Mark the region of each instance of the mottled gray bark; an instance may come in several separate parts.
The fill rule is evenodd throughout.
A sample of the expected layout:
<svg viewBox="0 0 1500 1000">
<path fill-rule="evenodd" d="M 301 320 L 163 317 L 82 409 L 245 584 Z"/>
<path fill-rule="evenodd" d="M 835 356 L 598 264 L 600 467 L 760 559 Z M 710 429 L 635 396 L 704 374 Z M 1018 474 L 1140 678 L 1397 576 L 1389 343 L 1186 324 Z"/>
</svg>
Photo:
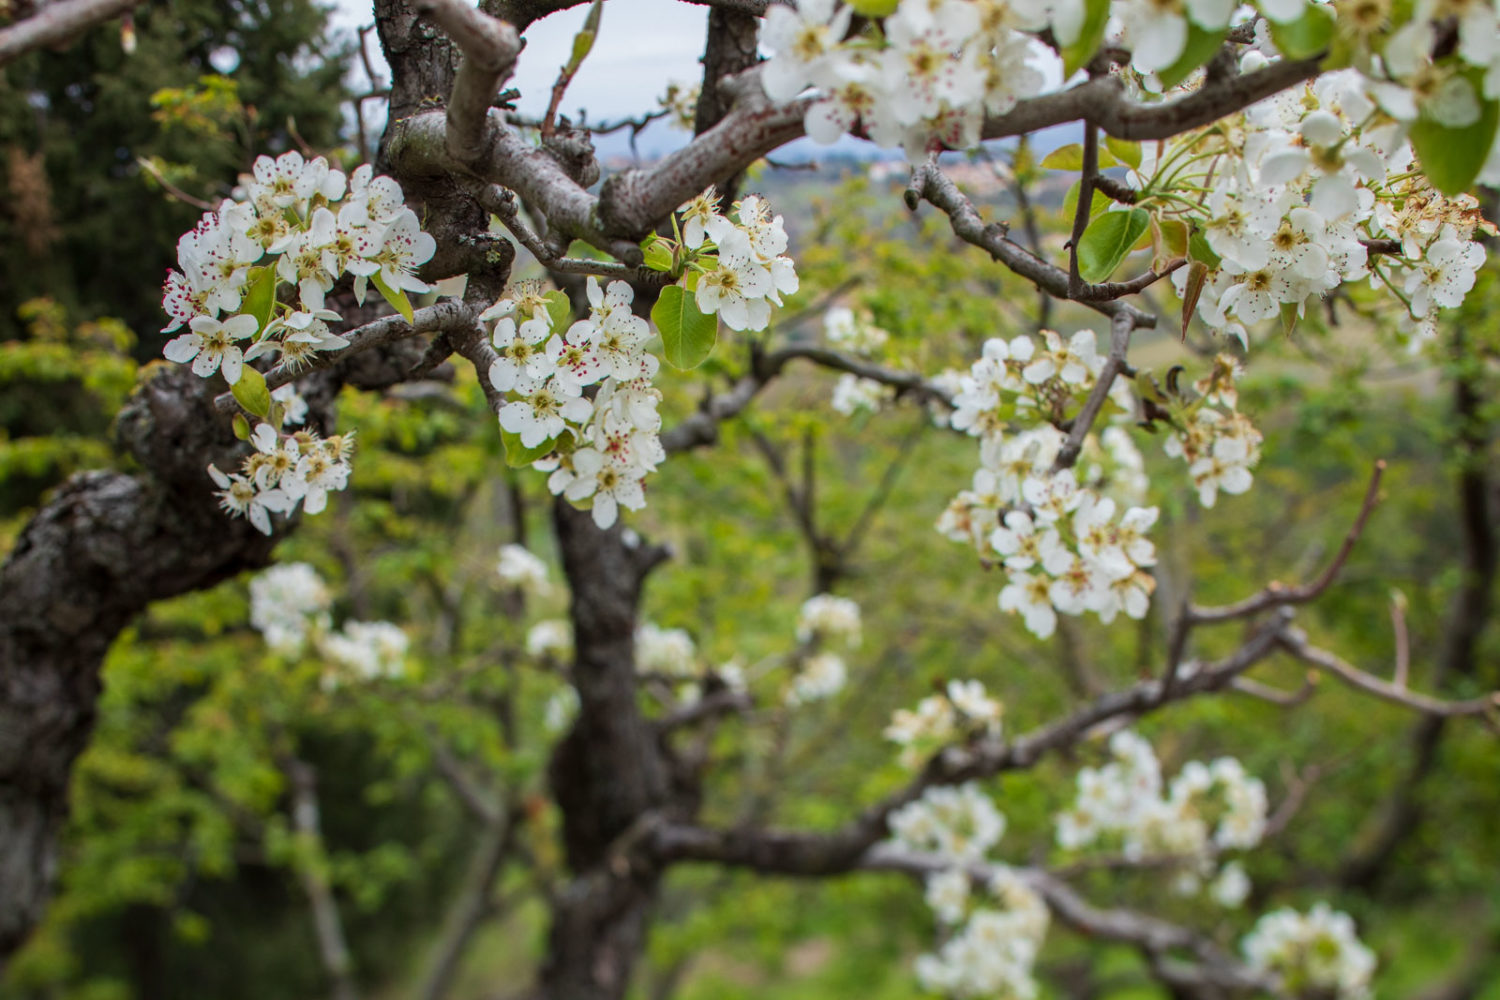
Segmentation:
<svg viewBox="0 0 1500 1000">
<path fill-rule="evenodd" d="M 135 476 L 112 472 L 87 472 L 65 483 L 27 526 L 0 571 L 0 967 L 41 917 L 57 867 L 57 836 L 66 815 L 69 774 L 92 729 L 100 687 L 99 668 L 116 634 L 151 602 L 206 586 L 266 562 L 273 543 L 241 520 L 231 520 L 218 510 L 205 469 L 210 462 L 233 468 L 237 447 L 227 419 L 214 415 L 211 384 L 184 370 L 161 374 L 144 385 L 119 419 L 120 444 L 147 470 Z"/>
</svg>

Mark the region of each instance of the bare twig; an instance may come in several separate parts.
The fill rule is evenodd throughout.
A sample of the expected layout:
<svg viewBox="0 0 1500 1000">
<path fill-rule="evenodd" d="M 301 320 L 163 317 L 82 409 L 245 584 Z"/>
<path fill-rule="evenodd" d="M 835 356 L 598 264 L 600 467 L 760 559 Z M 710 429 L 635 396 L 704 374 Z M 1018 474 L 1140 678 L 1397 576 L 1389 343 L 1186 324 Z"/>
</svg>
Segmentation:
<svg viewBox="0 0 1500 1000">
<path fill-rule="evenodd" d="M 1132 333 L 1136 324 L 1130 313 L 1122 310 L 1111 317 L 1111 342 L 1109 352 L 1094 386 L 1080 411 L 1073 419 L 1069 434 L 1052 466 L 1054 472 L 1069 468 L 1076 463 L 1086 437 L 1107 400 L 1115 379 L 1123 368 Z"/>
<path fill-rule="evenodd" d="M 1404 689 L 1408 686 L 1410 662 L 1410 649 L 1408 632 L 1405 615 L 1406 599 L 1400 592 L 1393 592 L 1390 607 L 1390 611 L 1395 641 L 1395 662 L 1392 683 L 1396 689 Z"/>
<path fill-rule="evenodd" d="M 779 375 L 786 365 L 795 360 L 807 360 L 824 367 L 870 379 L 895 388 L 898 396 L 910 394 L 920 399 L 932 399 L 951 406 L 952 400 L 949 394 L 916 374 L 889 369 L 827 348 L 800 344 L 788 346 L 766 355 L 753 351 L 750 372 L 738 379 L 728 391 L 708 397 L 696 412 L 662 434 L 663 447 L 670 453 L 706 446 L 716 441 L 718 424 L 739 414 L 762 389 Z"/>
<path fill-rule="evenodd" d="M 519 207 L 515 194 L 497 185 L 475 184 L 469 188 L 480 205 L 499 219 L 519 242 L 547 269 L 565 273 L 591 274 L 647 283 L 665 283 L 670 280 L 664 273 L 611 261 L 564 257 L 553 253 L 543 240 L 520 218 Z"/>
<path fill-rule="evenodd" d="M 1020 245 L 1009 239 L 1006 228 L 998 224 L 985 225 L 972 203 L 935 165 L 915 173 L 912 183 L 920 198 L 925 199 L 949 216 L 954 233 L 964 240 L 989 252 L 993 258 L 1020 276 L 1031 281 L 1041 290 L 1059 298 L 1070 298 L 1070 274 L 1042 260 Z M 1116 298 L 1080 298 L 1083 304 L 1110 317 L 1126 315 L 1135 328 L 1155 327 L 1156 317 Z"/>
<path fill-rule="evenodd" d="M 1295 707 L 1308 701 L 1316 690 L 1318 674 L 1309 670 L 1304 678 L 1303 683 L 1296 691 L 1287 691 L 1243 677 L 1236 678 L 1231 685 L 1231 689 L 1249 696 L 1282 707 Z"/>
<path fill-rule="evenodd" d="M 510 804 L 484 826 L 470 863 L 463 889 L 450 910 L 419 994 L 420 1000 L 442 1000 L 450 994 L 462 959 L 475 934 L 485 921 L 494 917 L 499 909 L 493 896 L 495 882 L 506 861 L 514 852 L 517 831 L 525 816 L 525 812 Z"/>
<path fill-rule="evenodd" d="M 1309 766 L 1301 774 L 1295 773 L 1288 762 L 1283 761 L 1282 769 L 1287 785 L 1286 795 L 1268 818 L 1263 834 L 1263 839 L 1270 839 L 1277 836 L 1286 829 L 1304 803 L 1311 788 L 1321 775 L 1321 769 L 1316 766 Z"/>
<path fill-rule="evenodd" d="M 1500 718 L 1500 692 L 1494 692 L 1479 698 L 1457 701 L 1441 699 L 1417 693 L 1383 680 L 1352 665 L 1330 652 L 1311 645 L 1301 629 L 1289 629 L 1282 634 L 1278 642 L 1288 653 L 1309 664 L 1336 677 L 1350 686 L 1385 700 L 1428 715 L 1446 717 L 1478 715 Z"/>
<path fill-rule="evenodd" d="M 1067 297 L 1077 299 L 1086 285 L 1080 274 L 1078 255 L 1080 242 L 1091 218 L 1094 184 L 1098 174 L 1098 128 L 1089 122 L 1085 126 L 1079 190 L 1068 247 L 1069 253 L 1069 274 Z"/>
<path fill-rule="evenodd" d="M 320 823 L 320 813 L 316 788 L 316 772 L 310 764 L 297 759 L 288 759 L 281 762 L 290 786 L 292 801 L 292 824 L 304 852 L 295 867 L 309 901 L 320 958 L 331 981 L 334 1000 L 357 1000 L 358 992 L 353 979 L 353 961 L 347 944 L 333 891 L 318 856 L 324 851 Z"/>
<path fill-rule="evenodd" d="M 1381 460 L 1376 462 L 1363 500 L 1355 520 L 1334 558 L 1314 580 L 1304 585 L 1291 587 L 1273 582 L 1258 593 L 1233 604 L 1217 607 L 1192 607 L 1189 611 L 1189 620 L 1195 624 L 1227 621 L 1248 617 L 1274 607 L 1307 603 L 1323 593 L 1332 583 L 1346 562 L 1365 527 L 1369 517 L 1379 500 L 1379 487 L 1387 463 Z"/>
<path fill-rule="evenodd" d="M 144 157 L 137 157 L 136 162 L 139 167 L 151 176 L 152 180 L 157 184 L 172 198 L 207 212 L 213 212 L 218 208 L 215 204 L 187 193 L 169 180 L 152 160 Z"/>
</svg>

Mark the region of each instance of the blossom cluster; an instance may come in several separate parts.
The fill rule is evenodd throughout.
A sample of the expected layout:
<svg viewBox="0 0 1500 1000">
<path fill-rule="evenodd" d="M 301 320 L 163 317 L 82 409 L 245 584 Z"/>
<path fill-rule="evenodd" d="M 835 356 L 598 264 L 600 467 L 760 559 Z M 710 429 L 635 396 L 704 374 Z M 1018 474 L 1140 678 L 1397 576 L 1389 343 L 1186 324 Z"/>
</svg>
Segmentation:
<svg viewBox="0 0 1500 1000">
<path fill-rule="evenodd" d="M 886 738 L 900 747 L 900 763 L 909 769 L 914 769 L 942 748 L 958 742 L 983 737 L 997 740 L 1001 736 L 1002 704 L 989 696 L 982 683 L 976 680 L 948 681 L 942 693 L 927 696 L 920 700 L 914 710 L 898 709 L 884 732 Z"/>
<path fill-rule="evenodd" d="M 318 514 L 325 508 L 329 492 L 342 490 L 347 486 L 354 435 L 353 431 L 324 438 L 311 431 L 282 434 L 269 424 L 260 423 L 249 437 L 254 450 L 244 459 L 239 473 L 226 474 L 212 464 L 207 471 L 219 490 L 217 496 L 223 509 L 232 515 L 246 517 L 256 529 L 267 535 L 272 533 L 270 513 L 291 514 L 300 505 L 309 514 Z"/>
<path fill-rule="evenodd" d="M 971 490 L 961 491 L 938 520 L 937 531 L 954 540 L 974 545 L 984 557 L 1001 560 L 1009 577 L 998 598 L 1001 610 L 1022 615 L 1028 629 L 1044 639 L 1054 632 L 1058 613 L 1076 615 L 1091 611 L 1107 623 L 1122 611 L 1131 618 L 1144 618 L 1155 583 L 1147 569 L 1155 564 L 1155 548 L 1146 535 L 1159 514 L 1155 507 L 1122 506 L 1092 487 L 1080 484 L 1074 470 L 1053 468 L 1066 438 L 1051 421 L 1060 422 L 1077 397 L 1091 390 L 1103 366 L 1092 331 L 1080 331 L 1067 340 L 1051 330 L 1042 332 L 1043 348 L 1028 336 L 986 341 L 981 357 L 960 381 L 951 426 L 980 439 L 980 463 Z M 1130 410 L 1129 385 L 1117 379 L 1109 391 L 1117 407 Z M 1028 430 L 1009 434 L 1009 426 L 1019 419 L 1035 423 Z"/>
<path fill-rule="evenodd" d="M 436 251 L 433 237 L 422 231 L 416 214 L 405 206 L 400 185 L 365 165 L 347 176 L 319 157 L 309 161 L 293 150 L 277 158 L 259 157 L 235 194 L 178 241 L 178 270 L 168 271 L 162 303 L 170 319 L 166 334 L 186 325 L 189 330 L 165 345 L 166 358 L 181 363 L 191 362 L 195 373 L 206 378 L 220 370 L 231 386 L 239 381 L 246 360 L 275 352 L 290 366 L 304 365 L 318 352 L 346 347 L 349 341 L 331 332 L 327 324 L 342 318 L 326 306 L 326 295 L 345 274 L 352 275 L 355 294 L 362 302 L 370 280 L 393 294 L 429 289 L 414 273 Z M 280 303 L 277 290 L 283 282 L 296 289 L 296 304 Z M 241 309 L 263 310 L 264 317 Z"/>
<path fill-rule="evenodd" d="M 691 132 L 694 127 L 696 119 L 696 109 L 701 93 L 701 85 L 696 82 L 688 83 L 673 81 L 668 83 L 665 94 L 658 99 L 659 108 L 672 126 Z"/>
<path fill-rule="evenodd" d="M 528 629 L 525 641 L 525 648 L 528 655 L 539 660 L 550 659 L 560 660 L 568 656 L 573 649 L 572 630 L 568 622 L 558 619 L 549 619 L 537 622 Z"/>
<path fill-rule="evenodd" d="M 764 198 L 751 194 L 733 203 L 729 215 L 721 214 L 720 198 L 712 187 L 679 208 L 673 224 L 678 227 L 678 242 L 656 236 L 651 242 L 646 265 L 685 276 L 698 310 L 705 315 L 716 315 L 731 329 L 739 331 L 763 331 L 769 323 L 772 307 L 782 305 L 782 295 L 797 292 L 799 283 L 793 260 L 785 254 L 789 242 L 782 215 L 773 216 Z"/>
<path fill-rule="evenodd" d="M 542 596 L 551 590 L 546 563 L 525 547 L 517 544 L 506 544 L 500 548 L 496 572 L 501 583 L 525 595 Z"/>
<path fill-rule="evenodd" d="M 975 781 L 956 786 L 935 786 L 926 790 L 920 798 L 891 813 L 888 821 L 893 841 L 899 846 L 908 850 L 939 855 L 958 865 L 980 861 L 1003 835 L 1006 825 L 1004 817 Z"/>
<path fill-rule="evenodd" d="M 1288 995 L 1330 997 L 1339 1000 L 1361 1000 L 1369 996 L 1369 987 L 1376 963 L 1374 953 L 1358 939 L 1353 921 L 1348 914 L 1334 910 L 1321 901 L 1305 914 L 1286 908 L 1264 914 L 1242 942 L 1242 950 L 1252 968 L 1273 974 Z"/>
<path fill-rule="evenodd" d="M 323 687 L 333 690 L 346 678 L 369 680 L 404 677 L 409 640 L 402 628 L 388 622 L 347 621 L 338 629 L 333 629 L 329 612 L 332 601 L 331 591 L 315 570 L 304 562 L 274 565 L 250 581 L 251 621 L 274 653 L 292 660 L 312 651 L 324 660 Z"/>
<path fill-rule="evenodd" d="M 843 642 L 851 646 L 858 646 L 861 640 L 861 612 L 858 604 L 851 599 L 825 593 L 814 596 L 805 601 L 799 611 L 796 633 L 799 642 L 809 643 L 817 639 L 825 642 L 834 641 Z"/>
<path fill-rule="evenodd" d="M 435 252 L 435 242 L 404 202 L 399 184 L 364 165 L 347 176 L 320 157 L 308 161 L 295 151 L 276 158 L 259 157 L 234 194 L 178 241 L 178 270 L 168 271 L 162 304 L 170 319 L 163 333 L 188 328 L 165 345 L 164 354 L 171 361 L 191 364 L 194 373 L 204 378 L 220 373 L 238 394 L 248 361 L 273 354 L 290 370 L 309 364 L 318 352 L 347 348 L 349 341 L 329 329 L 342 318 L 326 305 L 326 295 L 348 274 L 361 303 L 372 280 L 388 299 L 407 308 L 406 292 L 429 290 L 414 274 Z M 239 398 L 268 423 L 257 428 L 254 453 L 239 476 L 208 469 L 226 511 L 248 517 L 259 531 L 271 533 L 269 513 L 288 513 L 300 503 L 309 514 L 321 511 L 328 490 L 344 488 L 352 435 L 322 443 L 309 433 L 281 436 L 280 426 L 305 420 L 306 405 L 289 386 L 269 398 L 251 392 Z M 296 290 L 289 302 L 280 301 L 282 283 Z"/>
<path fill-rule="evenodd" d="M 1264 785 L 1233 758 L 1220 758 L 1210 763 L 1188 761 L 1168 783 L 1150 743 L 1136 734 L 1124 729 L 1111 737 L 1109 747 L 1112 760 L 1101 767 L 1080 769 L 1073 807 L 1056 818 L 1056 836 L 1060 846 L 1071 851 L 1105 842 L 1117 846 L 1128 860 L 1169 859 L 1181 865 L 1174 887 L 1185 893 L 1197 892 L 1218 870 L 1217 863 L 1222 851 L 1251 849 L 1260 843 L 1266 828 L 1267 799 Z M 1212 887 L 1214 898 L 1226 905 L 1239 905 L 1250 888 L 1242 869 L 1226 867 Z"/>
<path fill-rule="evenodd" d="M 1049 914 L 1045 901 L 1015 871 L 999 865 L 985 881 L 983 898 L 977 900 L 971 892 L 971 876 L 961 868 L 951 869 L 928 878 L 926 898 L 939 920 L 956 928 L 937 952 L 918 956 L 914 969 L 924 989 L 956 997 L 1034 997 L 1038 991 L 1032 970 L 1049 926 Z"/>
<path fill-rule="evenodd" d="M 633 290 L 623 281 L 612 282 L 604 289 L 592 275 L 586 285 L 591 314 L 564 330 L 549 309 L 549 298 L 528 285 L 497 301 L 480 315 L 481 322 L 494 322 L 490 337 L 498 355 L 487 373 L 492 387 L 507 398 L 498 411 L 501 429 L 515 435 L 521 449 L 535 456 L 534 467 L 549 472 L 548 489 L 577 505 L 591 504 L 594 522 L 603 529 L 616 523 L 619 508 L 640 509 L 645 503 L 643 480 L 665 457 L 658 434 L 662 423 L 656 409 L 661 393 L 651 384 L 660 363 L 645 347 L 650 337 L 649 323 L 632 313 Z M 597 385 L 591 398 L 584 390 Z"/>
<path fill-rule="evenodd" d="M 895 398 L 895 388 L 879 381 L 844 372 L 836 381 L 830 404 L 834 411 L 846 416 L 851 416 L 860 411 L 878 412 Z"/>
<path fill-rule="evenodd" d="M 1405 130 L 1417 111 L 1398 107 L 1388 83 L 1383 90 L 1356 71 L 1344 69 L 1261 102 L 1237 116 L 1171 141 L 1161 152 L 1147 145 L 1133 179 L 1143 192 L 1200 191 L 1192 200 L 1161 200 L 1157 205 L 1158 219 L 1185 219 L 1202 233 L 1210 253 L 1196 253 L 1208 269 L 1201 279 L 1185 268 L 1172 275 L 1181 294 L 1190 280 L 1201 281 L 1196 314 L 1211 328 L 1247 341 L 1247 329 L 1276 317 L 1289 324 L 1343 283 L 1365 282 L 1402 300 L 1418 343 L 1434 334 L 1437 310 L 1461 305 L 1486 254 L 1474 236 L 1495 230 L 1480 215 L 1477 201 L 1468 195 L 1445 197 L 1417 170 Z M 1251 50 L 1241 60 L 1247 70 L 1266 63 L 1262 54 Z M 1376 253 L 1367 249 L 1381 240 L 1395 242 L 1396 252 Z M 1428 113 L 1443 106 L 1439 101 L 1427 104 Z"/>
<path fill-rule="evenodd" d="M 1102 42 L 1128 50 L 1143 91 L 1162 91 L 1162 82 L 1195 86 L 1178 61 L 1199 56 L 1189 39 L 1221 36 L 1234 23 L 1254 22 L 1254 44 L 1241 56 L 1242 73 L 1283 57 L 1275 45 L 1330 21 L 1349 69 L 1329 73 L 1164 144 L 1137 146 L 1129 164 L 1137 194 L 1117 210 L 1150 213 L 1159 260 L 1188 256 L 1198 266 L 1177 269 L 1173 279 L 1212 328 L 1246 339 L 1248 327 L 1277 316 L 1288 326 L 1342 283 L 1365 281 L 1398 297 L 1407 308 L 1414 344 L 1432 337 L 1437 310 L 1461 304 L 1485 255 L 1475 233 L 1495 231 L 1480 216 L 1473 197 L 1440 195 L 1418 168 L 1409 136 L 1423 122 L 1448 131 L 1455 145 L 1475 141 L 1461 130 L 1477 125 L 1500 92 L 1500 18 L 1493 4 L 1448 5 L 1427 0 L 1401 8 L 1295 0 L 1260 0 L 1255 9 L 1218 0 L 1112 0 Z M 851 31 L 854 9 L 833 0 L 804 0 L 767 10 L 761 41 L 774 53 L 762 68 L 761 84 L 771 102 L 789 103 L 811 88 L 803 125 L 814 140 L 829 143 L 854 130 L 884 146 L 903 146 L 914 162 L 931 151 L 975 146 L 985 116 L 1001 115 L 1065 77 L 1057 64 L 1080 65 L 1070 47 L 1099 41 L 1081 37 L 1094 15 L 1084 0 L 901 0 L 877 26 Z M 840 394 L 841 408 L 875 407 L 879 394 L 850 382 Z M 1500 182 L 1500 142 L 1491 142 L 1479 182 Z M 1439 162 L 1451 152 L 1430 141 L 1423 155 Z M 1441 31 L 1455 31 L 1456 46 Z"/>
<path fill-rule="evenodd" d="M 1201 504 L 1209 509 L 1215 505 L 1219 493 L 1240 494 L 1246 492 L 1253 483 L 1252 470 L 1260 460 L 1262 435 L 1237 408 L 1237 392 L 1234 381 L 1239 371 L 1237 361 L 1222 353 L 1217 358 L 1209 375 L 1195 383 L 1196 399 L 1178 402 L 1173 408 L 1174 428 L 1163 444 L 1165 453 L 1186 462 Z"/>
<path fill-rule="evenodd" d="M 848 677 L 848 668 L 842 656 L 826 647 L 832 644 L 851 650 L 859 645 L 861 638 L 861 614 L 858 604 L 852 600 L 825 593 L 809 598 L 799 610 L 796 632 L 799 648 L 791 657 L 792 675 L 785 694 L 785 702 L 792 707 L 830 698 L 844 688 Z"/>
<path fill-rule="evenodd" d="M 876 354 L 888 344 L 890 337 L 888 332 L 875 324 L 869 314 L 862 311 L 858 312 L 846 306 L 837 306 L 827 310 L 823 318 L 825 339 L 829 346 L 842 351 L 862 356 L 871 356 Z"/>
<path fill-rule="evenodd" d="M 332 595 L 326 584 L 310 565 L 303 563 L 276 564 L 255 577 L 250 581 L 251 623 L 274 653 L 298 656 L 308 643 L 313 632 L 324 631 L 332 626 L 328 614 L 332 601 Z"/>
<path fill-rule="evenodd" d="M 360 679 L 399 678 L 405 674 L 405 659 L 409 644 L 407 634 L 398 626 L 389 622 L 363 622 L 350 620 L 344 623 L 342 629 L 324 636 L 318 650 L 333 665 Z M 325 686 L 330 686 L 338 680 L 336 673 L 325 679 Z"/>
<path fill-rule="evenodd" d="M 678 628 L 663 628 L 651 622 L 644 622 L 635 631 L 636 668 L 659 685 L 664 683 L 670 688 L 672 700 L 679 705 L 691 705 L 700 699 L 712 683 L 737 691 L 745 690 L 746 679 L 739 665 L 734 661 L 714 668 L 702 658 L 692 637 L 686 630 Z"/>
<path fill-rule="evenodd" d="M 766 14 L 760 42 L 773 52 L 761 75 L 762 88 L 773 103 L 788 103 L 815 87 L 804 115 L 804 129 L 817 143 L 831 143 L 856 128 L 882 146 L 903 148 L 914 161 L 933 148 L 963 149 L 977 144 L 985 115 L 1001 115 L 1064 80 L 1064 67 L 1080 67 L 1099 43 L 1130 52 L 1130 64 L 1150 90 L 1160 91 L 1163 83 L 1190 82 L 1188 59 L 1206 60 L 1189 42 L 1214 37 L 1260 14 L 1288 30 L 1292 43 L 1326 19 L 1347 51 L 1342 56 L 1383 114 L 1393 121 L 1397 139 L 1421 116 L 1457 130 L 1480 119 L 1482 100 L 1500 98 L 1500 18 L 1491 4 L 1446 5 L 1439 0 L 1421 0 L 1404 8 L 1325 4 L 1317 0 L 1259 0 L 1253 7 L 1219 0 L 1112 0 L 1102 25 L 1085 0 L 900 0 L 877 27 L 851 31 L 854 9 L 834 0 L 798 0 L 795 8 L 773 6 Z M 1257 56 L 1278 58 L 1277 33 L 1262 19 L 1256 25 Z M 1480 180 L 1491 183 L 1500 174 L 1500 146 L 1495 146 Z M 1445 44 L 1438 30 L 1445 20 L 1456 28 L 1457 45 Z M 1042 46 L 1037 37 L 1046 32 L 1052 47 Z"/>
<path fill-rule="evenodd" d="M 881 146 L 903 147 L 914 161 L 935 144 L 961 149 L 976 144 L 984 115 L 1003 115 L 1020 100 L 1040 93 L 1046 80 L 1038 62 L 1042 55 L 1028 33 L 1048 27 L 1049 3 L 1033 0 L 984 5 L 963 0 L 903 0 L 883 22 L 880 34 L 846 39 L 854 10 L 831 0 L 800 0 L 796 8 L 773 6 L 766 12 L 761 40 L 774 54 L 762 70 L 761 84 L 772 102 L 788 103 L 810 86 L 818 88 L 820 99 L 810 104 L 803 120 L 807 134 L 819 143 L 833 143 L 860 122 L 866 134 Z"/>
<path fill-rule="evenodd" d="M 690 635 L 684 629 L 667 629 L 650 622 L 643 622 L 635 632 L 636 663 L 638 671 L 670 678 L 696 678 L 701 672 L 698 661 L 696 646 Z"/>
<path fill-rule="evenodd" d="M 982 899 L 972 893 L 974 878 L 969 868 L 980 863 L 1004 835 L 1005 818 L 974 781 L 957 786 L 936 786 L 890 815 L 889 824 L 895 845 L 904 849 L 938 856 L 952 865 L 927 878 L 925 898 L 939 920 L 951 930 L 938 952 L 919 956 L 914 970 L 925 989 L 958 997 L 1007 996 L 1035 996 L 1036 988 L 1032 970 L 1050 919 L 1045 903 L 1017 874 L 1004 866 L 987 866 Z"/>
<path fill-rule="evenodd" d="M 835 306 L 827 310 L 823 315 L 824 338 L 828 346 L 845 353 L 865 357 L 876 356 L 885 349 L 890 339 L 889 332 L 876 325 L 869 313 L 863 310 L 857 311 L 847 306 Z M 896 398 L 894 386 L 850 373 L 843 373 L 836 381 L 831 400 L 831 409 L 847 417 L 861 411 L 877 412 Z"/>
</svg>

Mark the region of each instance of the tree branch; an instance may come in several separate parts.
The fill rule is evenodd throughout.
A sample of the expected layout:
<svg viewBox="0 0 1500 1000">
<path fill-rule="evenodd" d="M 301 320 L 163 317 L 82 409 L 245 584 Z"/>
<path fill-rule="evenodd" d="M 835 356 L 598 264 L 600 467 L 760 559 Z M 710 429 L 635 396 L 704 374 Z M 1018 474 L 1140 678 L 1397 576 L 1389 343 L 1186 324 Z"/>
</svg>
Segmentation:
<svg viewBox="0 0 1500 1000">
<path fill-rule="evenodd" d="M 446 300 L 414 312 L 414 322 L 409 324 L 401 315 L 390 315 L 366 324 L 344 335 L 350 342 L 348 346 L 339 350 L 318 352 L 309 362 L 296 366 L 285 364 L 276 366 L 264 375 L 268 389 L 274 390 L 314 371 L 330 367 L 371 348 L 391 343 L 425 332 L 456 332 L 474 325 L 474 312 L 461 301 Z M 214 407 L 222 414 L 234 413 L 239 405 L 230 391 L 215 398 Z"/>
<path fill-rule="evenodd" d="M 501 85 L 512 71 L 521 46 L 515 26 L 490 16 L 461 0 L 414 0 L 415 9 L 432 17 L 465 54 L 456 75 L 446 111 L 446 149 L 460 164 L 474 163 L 486 150 L 485 133 L 493 100 Z"/>
<path fill-rule="evenodd" d="M 1149 714 L 1170 701 L 1225 689 L 1233 679 L 1274 652 L 1292 614 L 1282 608 L 1274 618 L 1261 624 L 1233 654 L 1209 664 L 1190 664 L 1167 699 L 1163 699 L 1161 683 L 1154 679 L 1100 697 L 1072 713 L 1006 743 L 990 739 L 941 751 L 917 777 L 837 830 L 817 833 L 763 829 L 723 829 L 667 824 L 659 825 L 652 833 L 651 850 L 659 862 L 712 861 L 795 875 L 823 876 L 853 871 L 866 851 L 886 836 L 888 815 L 920 797 L 929 787 L 956 784 L 1005 772 L 1030 768 L 1049 754 L 1070 747 L 1101 723 Z"/>
<path fill-rule="evenodd" d="M 311 909 L 320 958 L 330 979 L 334 1000 L 357 1000 L 359 995 L 353 979 L 353 964 L 344 933 L 337 905 L 323 862 L 324 853 L 316 788 L 316 773 L 312 765 L 298 759 L 289 759 L 282 762 L 291 789 L 293 829 L 300 841 L 304 854 L 298 858 L 295 867 Z"/>
<path fill-rule="evenodd" d="M 1058 921 L 1086 937 L 1130 944 L 1159 963 L 1175 952 L 1189 952 L 1196 960 L 1190 964 L 1166 963 L 1154 971 L 1165 981 L 1176 984 L 1210 985 L 1221 989 L 1275 991 L 1274 981 L 1251 969 L 1209 939 L 1189 929 L 1152 916 L 1121 908 L 1105 909 L 1096 908 L 1062 879 L 1040 868 L 1006 866 L 982 862 L 961 866 L 977 882 L 986 883 L 1002 870 L 1012 872 L 1040 896 Z M 955 867 L 953 858 L 903 851 L 887 845 L 876 845 L 858 862 L 860 870 L 901 872 L 922 880 Z"/>
<path fill-rule="evenodd" d="M 913 208 L 916 199 L 926 200 L 949 216 L 954 233 L 962 239 L 989 252 L 992 257 L 1015 273 L 1033 282 L 1041 290 L 1063 300 L 1070 298 L 1071 278 L 1068 273 L 1040 259 L 1008 237 L 1007 228 L 1000 224 L 984 224 L 972 202 L 959 191 L 956 185 L 932 163 L 916 170 L 909 191 L 908 206 Z M 1092 309 L 1110 317 L 1126 316 L 1134 328 L 1148 328 L 1156 326 L 1156 317 L 1116 298 L 1083 298 L 1076 299 Z M 1096 286 L 1082 285 L 1086 290 Z"/>
<path fill-rule="evenodd" d="M 119 16 L 140 5 L 145 0 L 56 0 L 29 17 L 0 30 L 0 67 L 35 49 L 64 43 L 75 35 L 103 22 Z"/>
</svg>

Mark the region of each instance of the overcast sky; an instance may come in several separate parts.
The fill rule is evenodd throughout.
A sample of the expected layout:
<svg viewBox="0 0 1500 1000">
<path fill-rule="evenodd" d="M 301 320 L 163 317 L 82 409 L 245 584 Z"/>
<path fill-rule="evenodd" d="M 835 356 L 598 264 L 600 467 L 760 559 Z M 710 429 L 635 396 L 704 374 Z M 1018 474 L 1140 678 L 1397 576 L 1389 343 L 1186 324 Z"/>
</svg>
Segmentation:
<svg viewBox="0 0 1500 1000">
<path fill-rule="evenodd" d="M 674 0 L 616 0 L 603 6 L 600 40 L 569 87 L 561 109 L 568 114 L 587 107 L 591 122 L 635 115 L 654 108 L 670 82 L 696 83 L 701 75 L 700 59 L 706 28 L 707 8 Z M 520 111 L 537 117 L 544 113 L 558 69 L 568 57 L 573 39 L 587 11 L 587 4 L 540 20 L 525 33 L 527 44 L 510 85 L 521 90 Z M 369 0 L 337 0 L 334 25 L 349 31 L 374 22 Z M 657 152 L 683 143 L 686 134 L 657 126 L 642 136 L 642 153 Z M 601 152 L 612 153 L 626 150 L 622 137 L 612 145 L 600 144 Z M 379 58 L 378 47 L 371 38 L 372 54 Z M 378 61 L 377 68 L 383 72 L 385 63 Z"/>
</svg>

